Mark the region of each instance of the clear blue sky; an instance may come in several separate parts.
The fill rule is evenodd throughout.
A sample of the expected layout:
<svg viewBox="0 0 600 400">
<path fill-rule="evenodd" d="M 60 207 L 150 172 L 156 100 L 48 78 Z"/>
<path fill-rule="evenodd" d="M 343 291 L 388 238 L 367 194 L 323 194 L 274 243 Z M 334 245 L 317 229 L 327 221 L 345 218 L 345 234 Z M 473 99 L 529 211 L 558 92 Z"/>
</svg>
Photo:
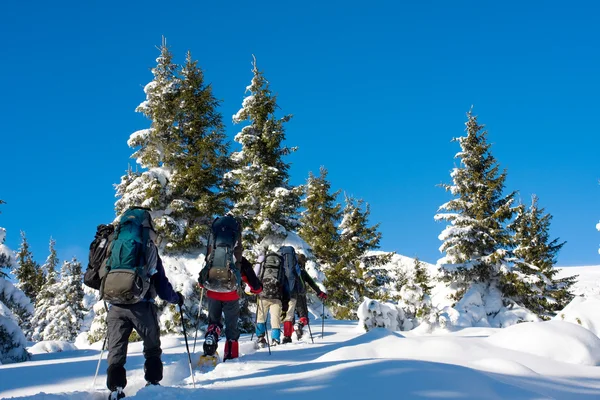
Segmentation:
<svg viewBox="0 0 600 400">
<path fill-rule="evenodd" d="M 144 99 L 143 86 L 150 81 L 162 34 L 166 37 L 178 63 L 189 49 L 200 64 L 219 99 L 230 139 L 239 131 L 230 118 L 238 110 L 251 77 L 252 53 L 279 96 L 280 111 L 295 114 L 287 126 L 287 144 L 299 146 L 299 151 L 291 156 L 293 184 L 303 183 L 309 171 L 317 172 L 320 165 L 326 165 L 334 189 L 341 189 L 372 204 L 372 223 L 381 222 L 382 248 L 435 263 L 440 256 L 438 235 L 445 226 L 432 220 L 437 208 L 450 198 L 437 184 L 448 181 L 459 146 L 450 139 L 463 134 L 465 114 L 471 106 L 488 129 L 494 155 L 508 171 L 507 190 L 518 190 L 527 203 L 534 192 L 554 219 L 550 235 L 568 241 L 559 256 L 559 266 L 600 264 L 600 233 L 594 229 L 600 218 L 599 153 L 600 33 L 597 2 L 531 1 L 486 2 L 474 1 L 349 2 L 333 1 L 287 2 L 111 1 L 4 2 L 0 7 L 0 35 L 3 45 L 0 67 L 0 147 L 1 151 L 0 198 L 9 203 L 0 207 L 0 225 L 8 229 L 7 244 L 17 250 L 20 230 L 26 231 L 37 260 L 44 262 L 50 235 L 56 239 L 61 259 L 75 255 L 85 258 L 97 224 L 113 219 L 114 185 L 125 174 L 132 150 L 125 144 L 131 132 L 148 127 L 150 122 L 133 110 Z"/>
</svg>

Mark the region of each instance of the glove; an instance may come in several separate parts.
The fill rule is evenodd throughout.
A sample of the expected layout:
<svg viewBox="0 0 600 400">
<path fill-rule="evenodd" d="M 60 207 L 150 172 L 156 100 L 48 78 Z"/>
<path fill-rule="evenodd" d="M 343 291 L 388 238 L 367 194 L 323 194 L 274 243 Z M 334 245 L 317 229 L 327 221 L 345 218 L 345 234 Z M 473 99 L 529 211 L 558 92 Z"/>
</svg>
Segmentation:
<svg viewBox="0 0 600 400">
<path fill-rule="evenodd" d="M 259 287 L 255 289 L 254 288 L 250 288 L 252 289 L 250 290 L 252 294 L 256 294 L 257 295 L 261 293 L 263 289 L 262 286 L 259 286 Z"/>
<path fill-rule="evenodd" d="M 328 296 L 327 295 L 325 292 L 322 292 L 318 293 L 318 295 L 319 299 L 324 300 L 326 300 Z"/>
<path fill-rule="evenodd" d="M 177 304 L 180 307 L 184 305 L 184 301 L 185 299 L 181 292 L 177 292 L 178 299 Z"/>
</svg>

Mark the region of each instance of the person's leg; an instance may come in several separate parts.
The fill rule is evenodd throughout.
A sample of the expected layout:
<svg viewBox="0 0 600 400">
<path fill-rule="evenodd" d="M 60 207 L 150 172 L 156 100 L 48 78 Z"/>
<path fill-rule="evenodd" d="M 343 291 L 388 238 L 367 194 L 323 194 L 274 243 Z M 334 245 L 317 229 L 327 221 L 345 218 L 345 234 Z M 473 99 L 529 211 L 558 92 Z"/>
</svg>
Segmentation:
<svg viewBox="0 0 600 400">
<path fill-rule="evenodd" d="M 267 314 L 266 303 L 265 305 L 266 300 L 258 297 L 257 304 L 257 316 L 256 335 L 259 342 L 264 340 L 266 329 L 266 320 Z"/>
<path fill-rule="evenodd" d="M 288 343 L 292 342 L 291 337 L 293 330 L 293 321 L 295 310 L 296 303 L 297 299 L 293 296 L 289 301 L 288 309 L 286 313 L 286 317 L 284 321 L 284 334 L 283 343 Z"/>
<path fill-rule="evenodd" d="M 281 309 L 282 305 L 280 300 L 276 299 L 273 299 L 270 304 L 271 325 L 272 333 L 272 339 L 275 344 L 279 344 L 281 339 L 280 338 L 281 329 L 280 331 L 281 322 L 280 319 L 281 313 Z"/>
<path fill-rule="evenodd" d="M 238 322 L 240 310 L 239 302 L 238 300 L 223 302 L 223 311 L 225 318 L 225 330 L 226 340 L 223 360 L 233 359 L 238 357 L 239 354 L 238 341 L 240 334 L 238 326 Z"/>
<path fill-rule="evenodd" d="M 212 298 L 208 298 L 208 305 L 209 309 L 208 316 L 209 324 L 205 336 L 205 340 L 203 346 L 204 353 L 207 355 L 212 355 L 217 351 L 219 337 L 222 327 L 221 316 L 223 309 L 223 302 Z"/>
<path fill-rule="evenodd" d="M 143 341 L 143 352 L 145 359 L 144 370 L 147 383 L 155 385 L 159 383 L 163 377 L 163 366 L 161 358 L 162 351 L 160 337 L 160 331 L 157 313 L 157 307 L 154 303 L 148 302 L 141 302 L 131 306 L 130 310 L 132 314 L 132 322 L 135 329 Z"/>
<path fill-rule="evenodd" d="M 124 389 L 127 384 L 126 373 L 124 366 L 126 362 L 128 340 L 133 328 L 133 325 L 130 320 L 128 310 L 114 305 L 109 308 L 106 320 L 107 324 L 108 346 L 108 356 L 107 360 L 108 364 L 107 373 L 107 386 L 109 390 L 114 391 L 119 387 Z"/>
<path fill-rule="evenodd" d="M 296 306 L 296 312 L 298 315 L 298 320 L 296 324 L 296 332 L 298 341 L 302 337 L 303 333 L 303 327 L 308 325 L 308 311 L 306 295 L 304 294 L 298 296 Z"/>
</svg>

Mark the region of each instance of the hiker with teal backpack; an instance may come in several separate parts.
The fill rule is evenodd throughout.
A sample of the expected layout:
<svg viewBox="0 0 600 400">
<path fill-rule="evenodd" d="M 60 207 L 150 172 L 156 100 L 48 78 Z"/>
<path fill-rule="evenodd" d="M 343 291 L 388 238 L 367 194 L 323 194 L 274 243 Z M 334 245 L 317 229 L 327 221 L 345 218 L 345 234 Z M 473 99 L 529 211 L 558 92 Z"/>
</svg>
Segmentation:
<svg viewBox="0 0 600 400">
<path fill-rule="evenodd" d="M 145 358 L 144 375 L 148 385 L 158 385 L 163 377 L 162 353 L 157 308 L 154 299 L 157 295 L 163 300 L 181 307 L 184 301 L 183 295 L 175 291 L 167 278 L 154 241 L 155 235 L 149 210 L 141 207 L 131 207 L 119 217 L 113 232 L 103 238 L 102 249 L 105 249 L 106 241 L 110 242 L 105 259 L 98 271 L 99 280 L 89 279 L 94 271 L 89 266 L 84 281 L 91 288 L 99 285 L 100 297 L 110 304 L 106 318 L 107 324 L 108 352 L 107 386 L 111 392 L 109 399 L 115 400 L 125 397 L 123 390 L 127 383 L 125 366 L 129 336 L 134 328 L 143 341 L 143 353 Z M 90 262 L 97 258 L 95 246 L 96 239 L 90 247 Z M 109 229 L 110 225 L 101 225 L 102 229 Z M 97 239 L 103 235 L 97 233 Z"/>
<path fill-rule="evenodd" d="M 242 281 L 248 284 L 253 294 L 259 294 L 262 290 L 262 285 L 253 270 L 250 262 L 242 255 L 243 251 L 241 234 L 242 230 L 240 222 L 232 216 L 223 216 L 215 219 L 211 227 L 211 231 L 208 242 L 205 264 L 200 272 L 198 280 L 199 286 L 206 291 L 208 302 L 208 325 L 203 346 L 204 353 L 201 357 L 201 364 L 216 363 L 216 354 L 220 333 L 223 328 L 222 313 L 224 317 L 224 324 L 226 340 L 224 350 L 223 361 L 238 358 L 239 354 L 239 347 L 238 340 L 240 336 L 238 325 L 240 310 L 238 290 L 241 289 Z"/>
</svg>

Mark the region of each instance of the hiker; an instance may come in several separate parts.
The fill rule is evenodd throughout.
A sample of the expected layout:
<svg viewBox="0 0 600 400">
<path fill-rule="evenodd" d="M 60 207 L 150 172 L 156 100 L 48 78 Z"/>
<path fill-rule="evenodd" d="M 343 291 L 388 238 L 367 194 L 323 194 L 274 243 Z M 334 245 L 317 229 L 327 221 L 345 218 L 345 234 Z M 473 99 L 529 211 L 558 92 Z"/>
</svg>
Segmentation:
<svg viewBox="0 0 600 400">
<path fill-rule="evenodd" d="M 280 344 L 280 333 L 282 301 L 284 297 L 284 280 L 285 274 L 283 264 L 283 259 L 278 253 L 272 252 L 262 257 L 262 261 L 260 265 L 258 274 L 263 285 L 263 290 L 257 297 L 256 333 L 257 337 L 257 346 L 263 348 L 268 344 L 265 338 L 267 328 L 266 322 L 270 314 L 271 341 L 274 346 Z"/>
<path fill-rule="evenodd" d="M 292 342 L 291 336 L 294 330 L 294 318 L 296 305 L 299 294 L 305 291 L 303 282 L 301 278 L 301 272 L 294 247 L 290 246 L 281 246 L 277 253 L 280 254 L 284 261 L 285 281 L 282 302 L 282 310 L 285 310 L 283 325 L 284 336 L 281 344 L 286 344 Z"/>
<path fill-rule="evenodd" d="M 223 361 L 239 358 L 239 346 L 238 341 L 240 334 L 238 327 L 238 320 L 240 311 L 238 290 L 242 280 L 249 285 L 252 294 L 259 294 L 263 290 L 262 285 L 253 270 L 250 262 L 242 256 L 243 252 L 240 223 L 233 216 L 225 216 L 215 219 L 212 225 L 211 234 L 207 247 L 207 253 L 205 265 L 200 273 L 198 281 L 201 288 L 206 289 L 206 294 L 208 301 L 208 325 L 203 346 L 204 357 L 214 357 L 218 346 L 219 337 L 223 328 L 222 313 L 224 314 L 225 335 L 226 339 Z"/>
<path fill-rule="evenodd" d="M 154 242 L 156 235 L 153 228 L 149 210 L 139 207 L 132 207 L 125 211 L 118 219 L 110 246 L 106 267 L 100 270 L 102 281 L 100 289 L 100 296 L 110 304 L 107 315 L 108 355 L 107 386 L 111 393 L 108 398 L 114 400 L 126 397 L 123 391 L 127 383 L 125 366 L 130 333 L 135 329 L 143 341 L 143 353 L 145 358 L 144 375 L 147 385 L 158 385 L 163 377 L 162 353 L 157 308 L 154 299 L 157 295 L 163 300 L 181 307 L 184 302 L 184 295 L 175 291 L 166 276 L 163 265 Z"/>
<path fill-rule="evenodd" d="M 304 289 L 302 292 L 298 293 L 296 305 L 296 312 L 298 316 L 298 321 L 295 326 L 295 330 L 298 341 L 303 335 L 303 328 L 309 324 L 308 310 L 306 292 L 306 285 L 303 285 Z M 297 257 L 301 272 L 300 278 L 303 282 L 308 284 L 316 293 L 321 301 L 327 300 L 327 294 L 322 291 L 305 269 L 307 259 L 304 254 L 300 253 Z"/>
</svg>

